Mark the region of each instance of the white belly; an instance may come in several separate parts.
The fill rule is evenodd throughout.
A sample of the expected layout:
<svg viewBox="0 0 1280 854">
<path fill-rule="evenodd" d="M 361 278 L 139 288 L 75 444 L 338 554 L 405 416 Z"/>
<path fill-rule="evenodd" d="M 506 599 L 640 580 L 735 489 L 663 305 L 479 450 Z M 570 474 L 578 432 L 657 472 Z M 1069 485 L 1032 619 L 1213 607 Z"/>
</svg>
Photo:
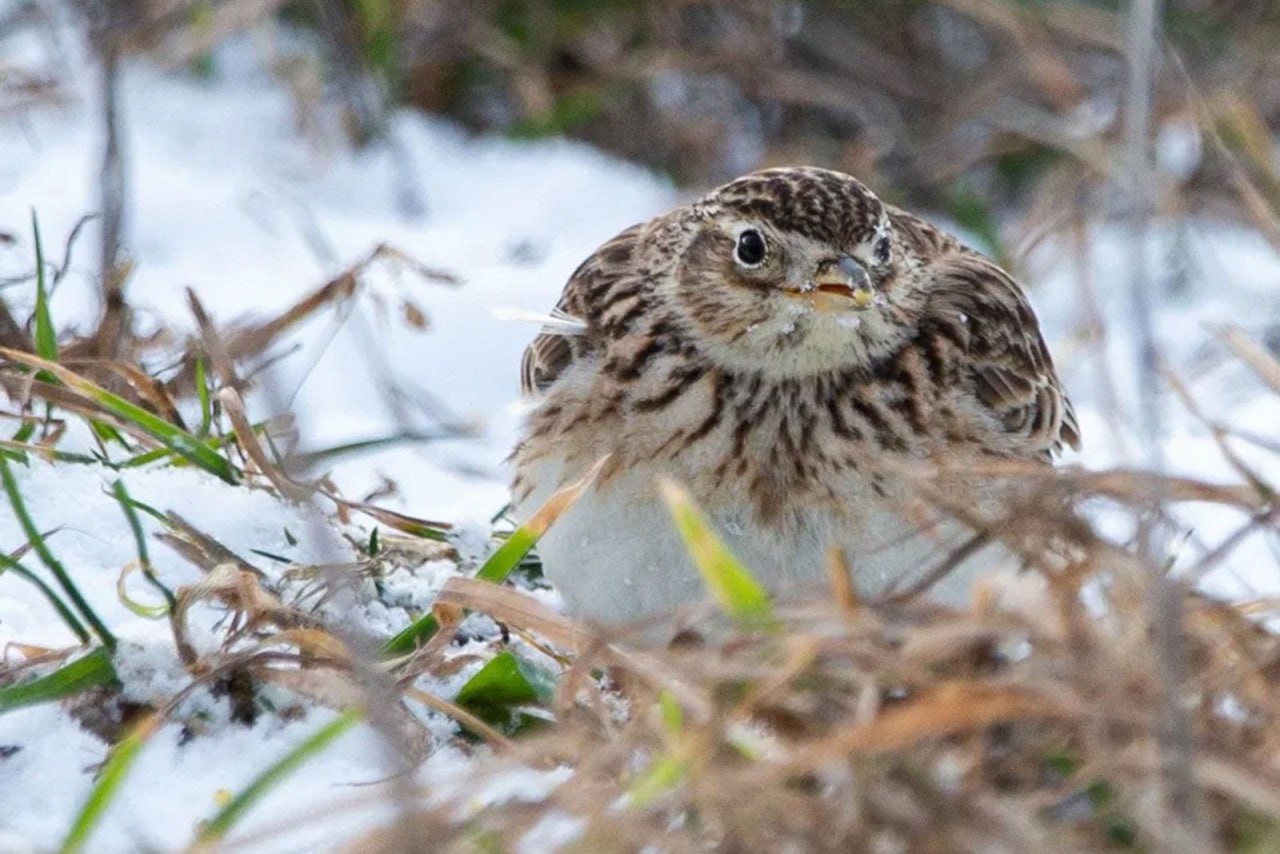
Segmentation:
<svg viewBox="0 0 1280 854">
<path fill-rule="evenodd" d="M 625 623 L 671 612 L 707 600 L 707 594 L 654 487 L 652 471 L 632 471 L 615 477 L 603 486 L 590 488 L 544 535 L 538 547 L 547 577 L 555 584 L 573 615 L 605 623 Z M 780 602 L 821 595 L 829 587 L 824 558 L 830 545 L 843 548 L 860 594 L 874 595 L 905 587 L 928 573 L 971 536 L 955 524 L 936 525 L 926 532 L 886 502 L 867 502 L 859 495 L 861 511 L 855 520 L 820 511 L 805 516 L 800 527 L 783 536 L 753 521 L 745 507 L 702 507 L 731 549 Z M 951 602 L 963 599 L 976 572 L 1000 559 L 990 548 L 961 563 L 930 594 Z M 547 499 L 550 489 L 538 489 L 514 510 L 518 519 L 525 520 Z M 558 483 L 555 464 L 544 462 L 535 483 Z"/>
</svg>

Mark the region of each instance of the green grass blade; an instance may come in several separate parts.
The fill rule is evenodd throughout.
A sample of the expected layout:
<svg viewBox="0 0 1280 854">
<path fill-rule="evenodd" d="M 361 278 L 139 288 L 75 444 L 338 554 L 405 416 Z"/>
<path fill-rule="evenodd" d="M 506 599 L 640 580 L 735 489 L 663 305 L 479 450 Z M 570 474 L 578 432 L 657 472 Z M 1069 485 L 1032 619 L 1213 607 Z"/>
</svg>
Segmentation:
<svg viewBox="0 0 1280 854">
<path fill-rule="evenodd" d="M 174 453 L 166 447 L 164 448 L 155 448 L 116 464 L 119 469 L 133 468 L 140 467 L 161 460 L 173 457 Z"/>
<path fill-rule="evenodd" d="M 94 403 L 115 417 L 131 424 L 141 432 L 156 440 L 174 453 L 231 484 L 237 483 L 238 478 L 230 463 L 207 444 L 188 432 L 68 370 L 52 362 L 9 348 L 0 348 L 0 355 L 33 368 L 49 371 L 68 388 L 80 396 Z"/>
<path fill-rule="evenodd" d="M 502 583 L 521 562 L 541 537 L 560 516 L 569 509 L 595 480 L 608 460 L 607 456 L 597 462 L 582 479 L 557 491 L 546 502 L 526 523 L 513 531 L 503 543 L 485 562 L 477 573 L 475 578 L 493 583 Z M 406 655 L 428 639 L 439 629 L 438 622 L 433 614 L 426 614 L 389 640 L 384 647 L 384 654 L 389 656 Z"/>
<path fill-rule="evenodd" d="M 15 443 L 27 443 L 36 432 L 37 426 L 35 419 L 30 419 L 23 422 L 22 424 L 12 437 L 11 441 Z"/>
<path fill-rule="evenodd" d="M 168 447 L 161 447 L 152 449 L 118 463 L 118 467 L 122 469 L 139 467 L 161 460 L 171 460 L 175 463 L 188 464 L 187 460 Z M 229 434 L 225 436 L 212 437 L 205 440 L 205 444 L 209 447 L 216 450 L 236 440 L 234 434 Z"/>
<path fill-rule="evenodd" d="M 660 490 L 688 552 L 717 605 L 740 624 L 752 628 L 767 628 L 774 624 L 772 602 L 768 593 L 732 553 L 682 487 L 670 480 L 664 479 L 659 482 Z"/>
<path fill-rule="evenodd" d="M 36 353 L 42 358 L 54 362 L 58 359 L 56 332 L 50 313 L 46 283 L 44 257 L 37 216 L 33 209 L 31 218 L 36 256 L 36 291 L 34 344 Z"/>
<path fill-rule="evenodd" d="M 65 665 L 51 673 L 33 680 L 6 686 L 0 689 L 0 713 L 23 707 L 62 699 L 91 687 L 112 684 L 118 682 L 109 653 L 103 648 L 97 648 L 88 654 Z"/>
<path fill-rule="evenodd" d="M 177 601 L 172 591 L 157 578 L 150 562 L 145 538 L 139 518 L 135 508 L 135 504 L 122 481 L 117 479 L 113 484 L 112 493 L 123 510 L 134 538 L 140 568 L 144 576 L 153 587 L 159 591 L 166 601 L 170 614 L 177 608 Z"/>
<path fill-rule="evenodd" d="M 430 639 L 439 629 L 438 621 L 433 614 L 427 613 L 391 638 L 384 646 L 383 651 L 384 655 L 391 657 L 409 654 L 419 645 Z"/>
<path fill-rule="evenodd" d="M 168 460 L 175 465 L 186 465 L 190 462 L 168 447 L 159 447 L 142 453 L 121 462 L 116 467 L 121 469 L 138 467 L 161 460 Z M 221 436 L 203 437 L 202 441 L 208 447 L 214 450 L 220 450 L 238 441 L 237 437 L 233 432 Z M 267 434 L 268 422 L 263 421 L 251 426 L 254 434 L 262 436 Z"/>
<path fill-rule="evenodd" d="M 96 464 L 100 461 L 92 456 L 59 450 L 55 448 L 38 446 L 27 443 L 25 439 L 20 440 L 16 438 L 12 440 L 0 440 L 0 451 L 7 451 L 6 456 L 16 462 L 26 463 L 28 454 L 33 454 L 51 459 L 55 461 L 77 464 Z"/>
<path fill-rule="evenodd" d="M 150 505 L 136 499 L 131 496 L 127 496 L 126 500 L 130 507 L 135 510 L 140 510 L 166 526 L 170 526 L 170 520 L 166 515 Z"/>
<path fill-rule="evenodd" d="M 457 704 L 474 711 L 477 707 L 490 706 L 502 706 L 535 702 L 539 699 L 539 693 L 533 682 L 526 674 L 519 659 L 509 651 L 503 651 L 488 662 L 461 687 L 454 700 Z"/>
<path fill-rule="evenodd" d="M 210 431 L 212 423 L 212 412 L 211 397 L 207 377 L 205 362 L 203 356 L 197 355 L 195 363 L 194 378 L 197 396 L 200 405 L 201 419 L 196 435 L 201 438 L 207 437 Z"/>
<path fill-rule="evenodd" d="M 536 543 L 542 533 L 530 529 L 526 524 L 513 532 L 485 563 L 476 574 L 476 578 L 493 583 L 500 583 L 504 581 Z"/>
<path fill-rule="evenodd" d="M 128 771 L 139 755 L 142 747 L 163 719 L 159 715 L 153 714 L 144 719 L 113 747 L 96 783 L 87 798 L 60 849 L 61 854 L 73 854 L 82 850 L 90 835 L 120 787 Z"/>
<path fill-rule="evenodd" d="M 538 535 L 526 525 L 519 528 L 488 558 L 477 573 L 476 578 L 493 583 L 501 583 L 537 542 Z M 408 654 L 418 645 L 429 639 L 439 629 L 438 622 L 433 614 L 427 613 L 388 641 L 384 647 L 384 653 L 391 656 Z"/>
<path fill-rule="evenodd" d="M 200 828 L 197 838 L 198 843 L 215 842 L 222 839 L 249 808 L 306 761 L 323 750 L 362 719 L 364 715 L 358 710 L 348 710 L 321 728 L 266 769 L 243 790 L 234 797 Z"/>
<path fill-rule="evenodd" d="M 629 792 L 633 806 L 643 808 L 660 795 L 672 789 L 683 781 L 688 771 L 688 763 L 682 756 L 681 745 L 684 740 L 684 716 L 683 709 L 670 691 L 663 689 L 658 696 L 658 707 L 670 748 L 668 753 L 655 759 L 633 783 Z"/>
<path fill-rule="evenodd" d="M 45 565 L 54 575 L 62 589 L 82 616 L 96 632 L 108 650 L 115 651 L 116 639 L 82 596 L 65 569 L 50 551 L 44 537 L 34 524 L 22 499 L 8 461 L 0 455 L 0 479 L 19 523 L 37 555 Z"/>
<path fill-rule="evenodd" d="M 531 725 L 536 725 L 541 720 L 523 711 L 521 707 L 549 700 L 554 693 L 555 679 L 551 674 L 508 651 L 503 651 L 488 662 L 461 687 L 454 700 L 457 705 L 473 713 L 484 722 L 499 727 L 506 735 L 513 735 Z"/>
<path fill-rule="evenodd" d="M 296 562 L 289 558 L 269 551 L 253 548 L 249 548 L 249 552 L 277 563 L 284 565 L 292 565 Z"/>
<path fill-rule="evenodd" d="M 670 691 L 664 689 L 658 696 L 659 707 L 664 728 L 672 736 L 679 736 L 684 731 L 684 722 L 683 709 Z"/>
<path fill-rule="evenodd" d="M 631 787 L 629 792 L 632 805 L 638 808 L 647 806 L 664 793 L 673 789 L 684 780 L 688 772 L 688 765 L 686 761 L 674 755 L 665 755 L 653 762 Z"/>
<path fill-rule="evenodd" d="M 98 420 L 90 420 L 90 426 L 93 432 L 103 444 L 110 443 L 114 443 L 122 447 L 127 451 L 132 451 L 132 447 L 129 442 L 121 432 L 113 426 L 105 422 Z"/>
</svg>

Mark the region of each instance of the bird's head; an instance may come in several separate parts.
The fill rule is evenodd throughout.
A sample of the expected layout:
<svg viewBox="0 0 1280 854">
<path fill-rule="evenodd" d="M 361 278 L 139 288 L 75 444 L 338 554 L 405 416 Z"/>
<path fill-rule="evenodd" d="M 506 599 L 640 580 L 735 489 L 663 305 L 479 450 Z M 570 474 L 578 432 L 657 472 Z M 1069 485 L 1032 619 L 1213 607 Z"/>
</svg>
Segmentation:
<svg viewBox="0 0 1280 854">
<path fill-rule="evenodd" d="M 784 168 L 751 173 L 714 191 L 690 207 L 694 234 L 678 262 L 671 295 L 689 322 L 698 329 L 709 354 L 728 366 L 795 375 L 867 364 L 899 343 L 910 331 L 903 328 L 912 300 L 909 284 L 911 260 L 896 239 L 886 206 L 870 189 L 849 175 L 817 168 Z"/>
</svg>

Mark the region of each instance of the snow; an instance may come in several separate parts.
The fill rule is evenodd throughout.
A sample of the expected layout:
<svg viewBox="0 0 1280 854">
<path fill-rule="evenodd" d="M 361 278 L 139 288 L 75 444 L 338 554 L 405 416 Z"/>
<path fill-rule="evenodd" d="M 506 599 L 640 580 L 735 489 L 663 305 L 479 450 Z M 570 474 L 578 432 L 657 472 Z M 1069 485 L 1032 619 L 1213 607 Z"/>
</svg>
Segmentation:
<svg viewBox="0 0 1280 854">
<path fill-rule="evenodd" d="M 385 149 L 349 154 L 328 138 L 322 151 L 297 134 L 291 97 L 263 68 L 249 43 L 238 43 L 219 53 L 216 86 L 135 64 L 126 75 L 122 99 L 130 189 L 127 246 L 135 265 L 128 296 L 141 315 L 180 329 L 193 328 L 183 289 L 193 287 L 218 324 L 279 312 L 385 242 L 429 266 L 462 276 L 464 287 L 452 287 L 376 267 L 344 324 L 326 317 L 309 323 L 300 338 L 305 348 L 271 374 L 276 396 L 290 402 L 304 428 L 303 447 L 316 448 L 393 432 L 398 423 L 380 377 L 388 371 L 403 388 L 427 390 L 463 422 L 483 429 L 482 442 L 449 442 L 338 462 L 336 480 L 355 496 L 378 485 L 381 473 L 414 472 L 414 478 L 397 477 L 400 506 L 423 518 L 487 520 L 506 503 L 506 475 L 501 466 L 515 439 L 519 357 L 538 326 L 494 317 L 500 305 L 544 314 L 555 302 L 565 279 L 590 251 L 617 232 L 670 206 L 675 194 L 662 180 L 582 146 L 560 141 L 529 143 L 473 137 L 446 123 L 413 114 L 397 115 L 392 129 L 407 155 L 409 169 L 397 170 Z M 79 90 L 85 100 L 63 109 L 35 111 L 0 127 L 0 228 L 16 236 L 16 244 L 0 248 L 0 280 L 31 272 L 29 210 L 37 209 L 48 256 L 56 261 L 73 224 L 96 207 L 98 128 L 84 79 Z M 94 285 L 96 226 L 86 226 L 69 275 L 51 301 L 56 322 L 86 328 L 96 316 Z M 398 210 L 396 186 L 408 172 L 427 203 L 426 217 L 406 219 Z M 423 333 L 397 320 L 405 300 L 424 309 L 430 327 Z"/>
<path fill-rule="evenodd" d="M 377 266 L 347 311 L 310 320 L 296 337 L 303 349 L 276 367 L 251 405 L 259 418 L 289 400 L 303 430 L 302 447 L 316 448 L 436 423 L 420 409 L 398 416 L 386 383 L 426 391 L 483 435 L 341 459 L 332 474 L 348 495 L 358 496 L 389 475 L 399 489 L 387 502 L 413 515 L 461 522 L 463 559 L 474 560 L 487 550 L 488 520 L 508 499 L 502 462 L 515 440 L 519 354 L 538 326 L 507 317 L 545 317 L 570 271 L 597 245 L 623 228 L 669 207 L 679 196 L 663 180 L 577 144 L 475 138 L 446 123 L 411 114 L 396 114 L 391 129 L 408 160 L 400 165 L 383 149 L 351 154 L 337 142 L 331 116 L 309 137 L 295 128 L 294 105 L 247 41 L 221 49 L 212 83 L 129 62 L 122 92 L 130 191 L 127 244 L 135 266 L 128 295 L 146 322 L 191 329 L 183 288 L 193 287 L 219 324 L 280 311 L 384 242 L 463 280 L 455 287 Z M 1150 247 L 1164 295 L 1157 322 L 1172 367 L 1215 420 L 1271 436 L 1280 420 L 1280 399 L 1220 353 L 1210 330 L 1235 322 L 1261 337 L 1280 324 L 1280 261 L 1259 238 L 1226 225 L 1184 221 L 1157 228 Z M 181 848 L 227 792 L 238 792 L 262 768 L 323 725 L 333 713 L 315 707 L 298 720 L 264 714 L 252 728 L 230 723 L 226 699 L 196 691 L 153 738 L 91 841 L 102 852 Z M 1137 459 L 1141 444 L 1126 406 L 1135 385 L 1124 290 L 1129 241 L 1122 231 L 1092 234 L 1090 256 L 1074 264 L 1070 247 L 1045 243 L 1027 256 L 1023 273 L 1080 417 L 1086 450 L 1067 461 L 1097 468 Z M 74 69 L 69 103 L 0 118 L 0 229 L 17 239 L 0 247 L 0 280 L 30 272 L 29 210 L 38 210 L 47 254 L 56 261 L 75 222 L 95 206 L 98 130 L 83 45 L 63 31 L 57 56 L 28 34 L 0 34 L 0 61 Z M 138 617 L 118 600 L 115 581 L 136 552 L 119 506 L 104 490 L 115 475 L 96 468 L 35 462 L 13 468 L 36 525 L 122 643 L 118 666 L 133 700 L 160 702 L 188 683 L 165 622 Z M 0 764 L 0 850 L 44 850 L 57 845 L 92 783 L 106 747 L 58 706 L 45 704 L 0 716 L 0 745 L 20 748 Z M 254 548 L 306 564 L 350 561 L 353 550 L 327 518 L 189 469 L 128 470 L 123 477 L 133 497 L 163 511 L 171 509 L 266 572 L 280 572 Z M 357 727 L 255 807 L 237 834 L 267 829 L 292 814 L 311 817 L 287 837 L 265 837 L 255 851 L 312 850 L 388 819 L 390 807 L 373 784 L 401 770 L 370 730 Z M 366 588 L 353 591 L 340 618 L 381 636 L 404 626 L 456 569 L 446 560 L 390 571 L 377 602 Z M 0 577 L 0 642 L 67 647 L 73 638 L 30 589 L 11 577 Z M 1239 480 L 1201 424 L 1171 401 L 1163 450 L 1170 470 L 1226 483 Z M 1255 534 L 1203 585 L 1224 596 L 1280 592 L 1274 539 Z M 57 322 L 85 328 L 93 322 L 96 225 L 88 227 L 51 305 Z M 1245 520 L 1222 508 L 1191 505 L 1177 511 L 1193 532 L 1185 565 L 1230 535 Z M 564 774 L 529 770 L 496 778 L 477 799 L 539 798 Z M 412 776 L 417 783 L 447 787 L 469 760 L 451 748 L 439 748 Z M 570 817 L 550 813 L 525 840 L 523 851 L 570 843 L 581 829 Z M 200 573 L 174 552 L 151 540 L 155 571 L 171 586 L 193 583 Z M 1161 162 L 1169 173 L 1181 173 L 1199 152 L 1191 130 L 1160 140 Z M 192 635 L 203 650 L 219 642 L 217 610 L 203 605 L 193 614 Z M 1264 477 L 1280 483 L 1277 457 L 1237 442 L 1234 449 Z M 0 547 L 11 552 L 26 540 L 10 513 L 0 513 Z M 425 215 L 406 215 L 397 200 L 409 180 L 425 202 Z M 398 320 L 406 301 L 424 309 L 430 326 L 424 333 Z M 1102 343 L 1085 336 L 1091 311 L 1110 320 Z M 136 573 L 128 578 L 131 597 L 150 603 L 152 592 Z M 199 738 L 183 739 L 183 720 L 203 722 Z M 452 727 L 431 717 L 428 728 L 443 740 Z M 358 793 L 362 807 L 325 811 Z M 1108 383 L 1118 389 L 1121 412 L 1112 412 Z M 22 288 L 5 290 L 5 299 L 22 300 Z M 159 527 L 143 516 L 149 538 Z"/>
<path fill-rule="evenodd" d="M 320 543 L 311 535 L 318 529 L 330 533 L 327 523 L 303 509 L 285 504 L 265 491 L 232 487 L 212 476 L 193 469 L 159 468 L 120 473 L 93 466 L 56 465 L 33 459 L 29 466 L 11 465 L 19 491 L 38 530 L 52 533 L 46 538 L 51 550 L 71 571 L 86 599 L 93 603 L 101 618 L 125 637 L 143 641 L 169 637 L 167 622 L 147 620 L 132 613 L 116 596 L 115 584 L 124 565 L 138 556 L 121 507 L 107 491 L 116 476 L 124 480 L 132 497 L 163 512 L 175 509 L 199 529 L 257 565 L 268 563 L 250 553 L 251 548 L 289 557 L 301 565 L 352 560 L 351 549 L 335 535 Z M 0 641 L 19 641 L 53 648 L 73 645 L 75 636 L 45 608 L 33 611 L 27 601 L 0 596 Z M 199 572 L 178 555 L 153 541 L 149 549 L 156 573 L 172 587 L 199 580 Z M 6 509 L 0 516 L 0 541 L 8 552 L 26 541 L 16 517 Z M 149 602 L 157 598 L 136 573 L 128 579 L 131 596 Z M 148 537 L 160 528 L 159 523 L 144 514 L 139 515 Z M 296 546 L 289 543 L 285 530 L 299 536 Z M 23 558 L 28 566 L 39 565 L 33 554 Z M 18 583 L 6 579 L 6 592 Z"/>
<path fill-rule="evenodd" d="M 216 811 L 218 793 L 241 791 L 268 763 L 311 734 L 332 714 L 314 709 L 297 722 L 264 713 L 253 728 L 231 723 L 228 699 L 197 690 L 170 715 L 170 722 L 151 738 L 94 840 L 94 851 L 168 850 L 189 844 L 198 822 Z M 50 548 L 72 572 L 82 593 L 122 642 L 115 662 L 128 699 L 159 706 L 191 682 L 177 657 L 167 621 L 142 618 L 129 611 L 115 594 L 116 578 L 136 553 L 120 507 L 106 490 L 115 475 L 97 467 L 54 465 L 34 460 L 28 467 L 13 466 L 18 488 L 37 527 L 48 532 Z M 300 565 L 351 561 L 351 548 L 315 512 L 285 504 L 264 491 L 233 487 L 197 470 L 172 468 L 132 471 L 124 475 L 132 497 L 162 511 L 179 509 L 190 524 L 270 573 L 277 564 L 256 558 L 252 548 L 288 557 Z M 0 830 L 12 837 L 51 846 L 65 833 L 93 782 L 93 771 L 104 758 L 104 746 L 57 705 L 44 704 L 0 716 L 0 744 L 20 748 L 0 765 L 0 778 L 23 781 L 23 786 L 6 785 L 0 805 Z M 328 793 L 335 799 L 352 785 L 385 779 L 400 769 L 368 729 L 358 730 L 308 764 L 305 786 L 280 786 L 246 821 L 251 832 L 255 818 L 298 813 Z M 0 647 L 13 641 L 57 648 L 73 645 L 74 637 L 30 590 L 7 578 L 0 597 Z M 457 571 L 452 563 L 437 561 L 390 573 L 406 599 L 416 601 Z M 174 552 L 152 541 L 151 558 L 157 575 L 174 587 L 199 580 L 199 572 Z M 198 649 L 210 652 L 219 640 L 213 625 L 223 612 L 198 605 L 191 612 L 192 637 Z M 405 609 L 360 602 L 383 609 L 387 623 L 382 626 L 365 614 L 361 624 L 384 635 L 403 628 L 410 620 Z M 0 515 L 0 543 L 7 549 L 26 541 L 14 516 L 7 513 Z M 417 773 L 424 779 L 460 761 L 454 753 L 438 750 Z M 301 851 L 327 837 L 311 823 L 304 833 L 289 838 Z M 129 593 L 137 600 L 155 599 L 134 574 Z M 149 538 L 161 526 L 145 514 L 140 518 Z M 367 822 L 378 818 L 386 809 L 369 807 L 362 816 Z M 300 699 L 282 692 L 282 704 L 298 705 Z M 183 730 L 198 726 L 199 737 L 187 739 Z"/>
<path fill-rule="evenodd" d="M 1227 326 L 1238 326 L 1256 342 L 1276 342 L 1280 327 L 1280 257 L 1259 235 L 1216 222 L 1184 221 L 1160 224 L 1151 238 L 1148 257 L 1163 296 L 1155 311 L 1156 330 L 1166 370 L 1180 381 L 1206 418 L 1241 432 L 1274 440 L 1276 424 L 1280 424 L 1280 395 L 1268 389 L 1235 358 L 1217 338 Z M 1069 454 L 1064 461 L 1094 469 L 1140 465 L 1147 459 L 1143 439 L 1134 427 L 1138 422 L 1134 332 L 1129 321 L 1126 272 L 1132 248 L 1128 233 L 1118 228 L 1092 233 L 1080 271 L 1063 262 L 1071 252 L 1050 243 L 1040 247 L 1028 260 L 1029 278 L 1040 285 L 1032 296 L 1078 414 L 1084 438 L 1083 454 Z M 1239 484 L 1242 480 L 1204 424 L 1171 394 L 1164 394 L 1161 457 L 1167 472 L 1213 483 Z M 1224 563 L 1199 583 L 1211 595 L 1236 599 L 1280 594 L 1280 543 L 1272 530 L 1250 534 Z M 1172 515 L 1192 536 L 1175 567 L 1185 570 L 1248 521 L 1241 513 L 1215 505 L 1189 503 L 1175 506 Z M 1280 483 L 1280 456 L 1237 438 L 1227 441 L 1231 451 L 1265 483 Z M 1105 529 L 1121 541 L 1130 517 L 1102 511 L 1093 515 Z M 1108 320 L 1103 342 L 1081 341 L 1079 330 L 1087 329 L 1089 313 Z M 1087 295 L 1078 284 L 1082 274 L 1093 286 Z"/>
<path fill-rule="evenodd" d="M 309 736 L 333 716 L 329 711 L 315 710 L 302 721 L 282 724 L 277 720 L 251 727 L 223 726 L 186 741 L 179 726 L 166 726 L 149 739 L 90 846 L 93 851 L 175 850 L 191 843 L 199 822 L 212 816 L 227 793 L 238 793 L 269 763 Z M 93 778 L 85 771 L 103 760 L 103 746 L 95 737 L 62 719 L 57 706 L 44 705 L 9 713 L 4 718 L 3 741 L 29 745 L 6 761 L 5 778 L 23 782 L 22 787 L 6 786 L 6 796 L 0 808 L 0 828 L 13 839 L 27 839 L 45 849 L 57 844 L 74 818 Z M 394 772 L 376 735 L 364 727 L 350 732 L 308 762 L 304 774 L 277 788 L 253 810 L 244 827 L 250 834 L 270 822 L 271 817 L 309 813 L 320 802 L 338 802 L 351 797 L 352 787 L 383 780 Z M 335 837 L 333 822 L 309 821 L 290 831 L 287 847 L 270 850 L 308 851 Z M 353 815 L 349 809 L 342 820 L 372 822 L 393 815 L 390 807 L 371 804 Z M 442 752 L 429 759 L 423 775 L 461 762 L 458 756 Z"/>
<path fill-rule="evenodd" d="M 521 839 L 517 849 L 520 854 L 541 854 L 541 852 L 560 850 L 574 842 L 579 838 L 586 827 L 586 820 L 573 817 L 562 811 L 548 811 L 535 824 Z"/>
</svg>

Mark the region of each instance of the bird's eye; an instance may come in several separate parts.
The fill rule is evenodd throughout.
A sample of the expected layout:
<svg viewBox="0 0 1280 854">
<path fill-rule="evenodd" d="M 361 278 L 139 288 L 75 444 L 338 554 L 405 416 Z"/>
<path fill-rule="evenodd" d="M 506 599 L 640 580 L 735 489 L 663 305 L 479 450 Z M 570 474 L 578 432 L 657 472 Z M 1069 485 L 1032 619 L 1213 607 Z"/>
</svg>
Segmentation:
<svg viewBox="0 0 1280 854">
<path fill-rule="evenodd" d="M 766 243 L 760 232 L 754 229 L 746 229 L 739 235 L 735 251 L 736 260 L 743 266 L 753 268 L 763 263 L 767 253 Z"/>
<path fill-rule="evenodd" d="M 873 250 L 874 260 L 877 265 L 882 265 L 889 262 L 891 249 L 889 237 L 885 235 L 878 240 Z"/>
</svg>

